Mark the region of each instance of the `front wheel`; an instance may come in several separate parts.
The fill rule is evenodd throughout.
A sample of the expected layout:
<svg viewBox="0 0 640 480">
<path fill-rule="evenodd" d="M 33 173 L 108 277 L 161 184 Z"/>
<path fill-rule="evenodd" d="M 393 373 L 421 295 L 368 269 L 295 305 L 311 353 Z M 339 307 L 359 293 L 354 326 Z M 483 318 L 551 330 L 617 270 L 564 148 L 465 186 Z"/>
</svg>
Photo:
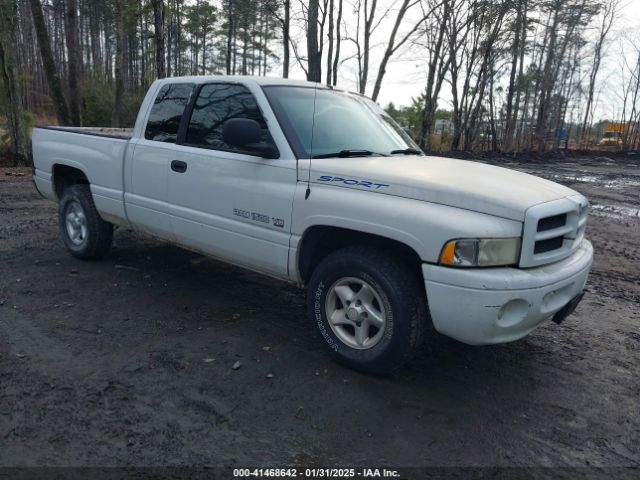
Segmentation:
<svg viewBox="0 0 640 480">
<path fill-rule="evenodd" d="M 385 251 L 368 247 L 348 247 L 328 255 L 316 268 L 310 281 L 307 296 L 309 316 L 332 357 L 348 367 L 365 372 L 383 374 L 392 372 L 409 360 L 421 345 L 427 313 L 425 292 L 418 273 Z"/>
<path fill-rule="evenodd" d="M 66 188 L 61 196 L 59 204 L 59 227 L 62 238 L 67 249 L 73 256 L 83 259 L 95 259 L 103 257 L 110 249 L 113 236 L 113 225 L 101 218 L 94 204 L 89 185 L 83 184 L 77 184 Z"/>
</svg>

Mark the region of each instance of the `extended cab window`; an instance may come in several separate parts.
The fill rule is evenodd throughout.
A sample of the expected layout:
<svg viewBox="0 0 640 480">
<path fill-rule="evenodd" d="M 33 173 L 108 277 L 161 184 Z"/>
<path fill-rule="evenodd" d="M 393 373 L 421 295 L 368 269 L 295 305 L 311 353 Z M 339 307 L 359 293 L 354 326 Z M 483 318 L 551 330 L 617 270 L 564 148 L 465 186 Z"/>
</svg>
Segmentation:
<svg viewBox="0 0 640 480">
<path fill-rule="evenodd" d="M 186 145 L 230 151 L 242 152 L 241 148 L 225 143 L 223 136 L 223 127 L 226 121 L 236 118 L 242 118 L 254 120 L 258 123 L 261 129 L 261 141 L 273 144 L 267 125 L 253 95 L 245 86 L 236 84 L 209 84 L 203 86 L 194 105 L 185 140 Z"/>
<path fill-rule="evenodd" d="M 149 140 L 171 143 L 176 143 L 178 131 L 181 119 L 195 84 L 187 83 L 180 84 L 167 84 L 161 88 L 154 102 L 147 124 L 145 132 L 145 138 Z"/>
</svg>

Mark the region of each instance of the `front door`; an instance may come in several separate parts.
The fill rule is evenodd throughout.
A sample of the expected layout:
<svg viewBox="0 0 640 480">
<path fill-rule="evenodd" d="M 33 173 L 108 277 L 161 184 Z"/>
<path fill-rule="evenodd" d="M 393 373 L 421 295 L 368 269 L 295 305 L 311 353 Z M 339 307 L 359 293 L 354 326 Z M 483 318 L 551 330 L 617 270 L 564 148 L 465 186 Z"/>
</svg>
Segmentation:
<svg viewBox="0 0 640 480">
<path fill-rule="evenodd" d="M 180 151 L 181 171 L 170 170 L 168 180 L 168 199 L 174 236 L 177 242 L 229 262 L 281 277 L 287 277 L 287 269 L 293 197 L 297 179 L 296 162 L 287 146 L 274 141 L 283 137 L 271 112 L 265 112 L 259 107 L 255 94 L 262 94 L 240 83 L 211 83 L 202 86 L 195 101 Z M 224 123 L 231 118 L 244 118 L 254 120 L 261 126 L 262 142 L 272 142 L 280 152 L 280 158 L 268 159 L 225 143 L 222 134 Z"/>
</svg>

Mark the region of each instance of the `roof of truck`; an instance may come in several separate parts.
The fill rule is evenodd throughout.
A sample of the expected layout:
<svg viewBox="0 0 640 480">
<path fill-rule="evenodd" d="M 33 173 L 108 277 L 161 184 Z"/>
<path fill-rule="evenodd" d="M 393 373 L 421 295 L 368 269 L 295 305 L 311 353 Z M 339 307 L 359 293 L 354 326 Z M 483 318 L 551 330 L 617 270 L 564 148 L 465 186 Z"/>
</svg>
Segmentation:
<svg viewBox="0 0 640 480">
<path fill-rule="evenodd" d="M 250 81 L 262 86 L 273 85 L 280 85 L 299 86 L 319 88 L 332 88 L 325 85 L 318 83 L 300 80 L 288 79 L 277 77 L 248 76 L 236 75 L 203 75 L 201 76 L 191 76 L 169 77 L 159 80 L 163 83 L 173 83 L 177 81 L 186 81 L 196 83 L 205 83 L 214 80 L 224 79 L 230 81 Z"/>
</svg>

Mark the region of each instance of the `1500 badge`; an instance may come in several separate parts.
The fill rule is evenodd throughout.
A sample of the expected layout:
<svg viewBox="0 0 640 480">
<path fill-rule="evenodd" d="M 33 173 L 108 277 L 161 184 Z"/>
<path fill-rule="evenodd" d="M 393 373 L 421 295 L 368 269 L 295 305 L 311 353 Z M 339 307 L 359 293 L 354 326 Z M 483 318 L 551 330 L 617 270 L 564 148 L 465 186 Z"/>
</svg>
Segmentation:
<svg viewBox="0 0 640 480">
<path fill-rule="evenodd" d="M 234 208 L 232 213 L 236 216 L 241 217 L 246 219 L 268 224 L 269 223 L 273 223 L 274 226 L 280 228 L 284 228 L 285 223 L 284 219 L 275 217 L 270 217 L 267 215 L 259 213 L 236 208 Z"/>
<path fill-rule="evenodd" d="M 331 183 L 335 182 L 342 183 L 349 186 L 358 186 L 373 189 L 378 189 L 383 188 L 391 186 L 387 184 L 377 183 L 372 181 L 353 179 L 348 179 L 336 176 L 324 175 L 318 178 L 317 181 L 328 183 L 331 182 Z"/>
</svg>

